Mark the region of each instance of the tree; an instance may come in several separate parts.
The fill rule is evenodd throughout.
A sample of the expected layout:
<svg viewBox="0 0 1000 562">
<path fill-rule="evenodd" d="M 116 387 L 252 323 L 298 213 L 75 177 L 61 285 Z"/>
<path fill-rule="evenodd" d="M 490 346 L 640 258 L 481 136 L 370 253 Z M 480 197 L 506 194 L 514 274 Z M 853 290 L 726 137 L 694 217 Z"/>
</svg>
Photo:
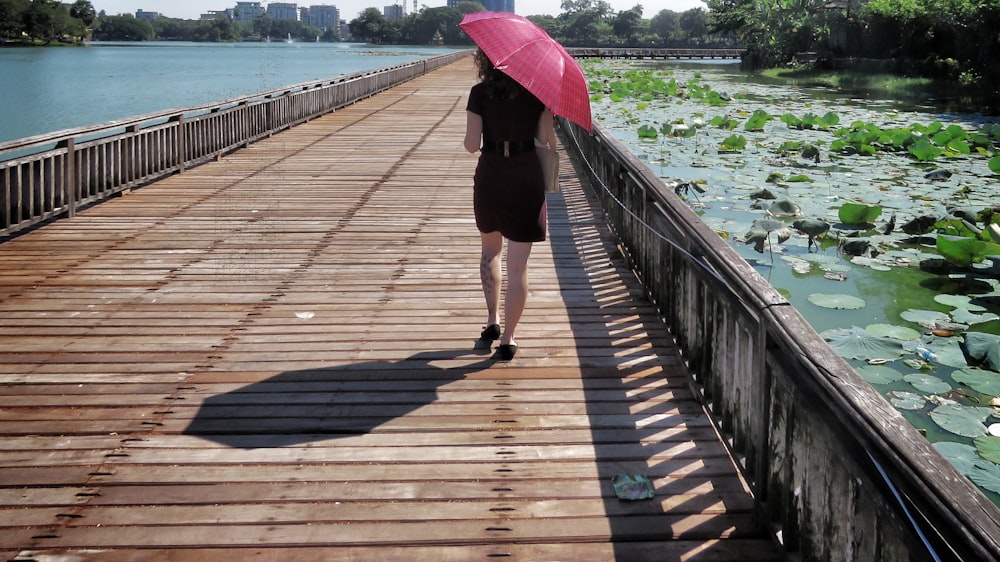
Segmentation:
<svg viewBox="0 0 1000 562">
<path fill-rule="evenodd" d="M 688 39 L 703 37 L 707 32 L 707 14 L 702 8 L 693 8 L 680 14 L 678 20 L 678 24 L 682 32 L 684 32 Z"/>
<path fill-rule="evenodd" d="M 358 17 L 350 22 L 349 25 L 352 35 L 373 43 L 380 43 L 384 41 L 388 34 L 387 21 L 383 15 L 375 8 L 366 8 Z"/>
<path fill-rule="evenodd" d="M 642 15 L 643 7 L 639 4 L 628 10 L 619 12 L 615 18 L 612 27 L 615 34 L 630 44 L 634 43 L 637 32 L 642 24 Z"/>
<path fill-rule="evenodd" d="M 138 20 L 131 15 L 99 17 L 93 34 L 95 39 L 106 41 L 140 41 L 151 40 L 154 36 L 154 31 L 152 26 L 149 22 Z"/>
<path fill-rule="evenodd" d="M 30 38 L 44 40 L 46 44 L 55 39 L 66 36 L 82 37 L 86 34 L 81 22 L 71 17 L 67 6 L 56 0 L 32 0 L 23 15 L 24 30 Z"/>
<path fill-rule="evenodd" d="M 29 7 L 29 0 L 0 0 L 0 38 L 7 39 L 20 39 L 21 35 L 24 30 L 23 16 Z"/>
<path fill-rule="evenodd" d="M 681 30 L 679 24 L 679 13 L 669 10 L 660 10 L 650 21 L 650 30 L 654 33 L 665 43 L 677 37 Z"/>
<path fill-rule="evenodd" d="M 88 28 L 91 26 L 96 18 L 96 13 L 92 3 L 88 0 L 77 0 L 70 8 L 69 12 L 72 17 L 81 20 L 84 25 Z"/>
</svg>

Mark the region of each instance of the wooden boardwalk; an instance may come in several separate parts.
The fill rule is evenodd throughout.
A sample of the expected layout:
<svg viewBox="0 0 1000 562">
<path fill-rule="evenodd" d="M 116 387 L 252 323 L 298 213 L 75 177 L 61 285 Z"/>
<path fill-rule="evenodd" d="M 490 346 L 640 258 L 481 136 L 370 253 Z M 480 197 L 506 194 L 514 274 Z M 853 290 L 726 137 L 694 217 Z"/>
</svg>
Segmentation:
<svg viewBox="0 0 1000 562">
<path fill-rule="evenodd" d="M 485 319 L 478 277 L 478 239 L 471 211 L 471 179 L 476 157 L 462 151 L 466 92 L 476 78 L 468 59 L 222 158 L 0 244 L 0 553 L 4 560 L 225 560 L 625 560 L 780 560 L 758 519 L 749 493 L 691 390 L 682 360 L 622 258 L 588 189 L 564 160 L 564 193 L 549 196 L 550 241 L 536 245 L 531 261 L 532 292 L 518 335 L 521 348 L 512 364 L 494 363 L 476 339 Z M 655 499 L 629 502 L 616 498 L 611 478 L 618 473 L 645 474 L 655 484 Z"/>
</svg>

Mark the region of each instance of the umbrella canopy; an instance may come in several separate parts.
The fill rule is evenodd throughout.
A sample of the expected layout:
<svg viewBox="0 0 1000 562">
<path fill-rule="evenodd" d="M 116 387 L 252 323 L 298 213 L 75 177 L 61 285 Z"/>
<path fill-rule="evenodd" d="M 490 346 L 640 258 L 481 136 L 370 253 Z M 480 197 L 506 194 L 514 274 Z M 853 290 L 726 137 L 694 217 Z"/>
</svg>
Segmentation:
<svg viewBox="0 0 1000 562">
<path fill-rule="evenodd" d="M 542 29 L 522 16 L 504 12 L 477 12 L 467 14 L 459 25 L 481 49 L 497 69 L 505 73 L 530 91 L 554 113 L 577 123 L 590 131 L 592 126 L 589 91 L 583 71 L 574 58 Z"/>
</svg>

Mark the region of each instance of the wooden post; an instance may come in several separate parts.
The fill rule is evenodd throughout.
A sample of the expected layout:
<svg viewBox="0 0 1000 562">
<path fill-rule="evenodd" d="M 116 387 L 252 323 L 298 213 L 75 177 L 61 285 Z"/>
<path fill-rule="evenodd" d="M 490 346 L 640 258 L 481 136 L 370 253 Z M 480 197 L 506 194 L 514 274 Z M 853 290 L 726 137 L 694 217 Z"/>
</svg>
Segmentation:
<svg viewBox="0 0 1000 562">
<path fill-rule="evenodd" d="M 64 187 L 67 203 L 68 215 L 70 218 L 74 217 L 79 199 L 78 194 L 78 189 L 75 167 L 75 142 L 72 137 L 66 139 L 59 144 L 59 148 L 65 148 L 66 152 L 63 170 L 64 178 Z"/>
</svg>

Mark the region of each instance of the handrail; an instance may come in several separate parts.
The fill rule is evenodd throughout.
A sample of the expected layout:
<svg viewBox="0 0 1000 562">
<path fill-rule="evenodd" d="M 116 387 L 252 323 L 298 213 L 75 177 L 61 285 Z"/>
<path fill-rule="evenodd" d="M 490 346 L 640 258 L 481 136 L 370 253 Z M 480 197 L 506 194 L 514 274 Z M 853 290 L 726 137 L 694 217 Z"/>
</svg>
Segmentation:
<svg viewBox="0 0 1000 562">
<path fill-rule="evenodd" d="M 71 129 L 0 143 L 0 239 L 51 219 L 74 216 L 80 208 L 205 162 L 288 128 L 351 104 L 471 54 L 469 49 L 414 62 L 275 89 L 211 104 L 168 110 L 92 126 Z"/>
<path fill-rule="evenodd" d="M 1000 509 L 935 450 L 933 446 L 843 360 L 785 299 L 620 142 L 598 125 L 592 135 L 563 119 L 559 119 L 564 141 L 593 183 L 621 247 L 684 356 L 693 377 L 692 388 L 700 396 L 748 480 L 762 514 L 788 554 L 808 561 L 901 560 L 996 561 L 1000 555 Z"/>
</svg>

